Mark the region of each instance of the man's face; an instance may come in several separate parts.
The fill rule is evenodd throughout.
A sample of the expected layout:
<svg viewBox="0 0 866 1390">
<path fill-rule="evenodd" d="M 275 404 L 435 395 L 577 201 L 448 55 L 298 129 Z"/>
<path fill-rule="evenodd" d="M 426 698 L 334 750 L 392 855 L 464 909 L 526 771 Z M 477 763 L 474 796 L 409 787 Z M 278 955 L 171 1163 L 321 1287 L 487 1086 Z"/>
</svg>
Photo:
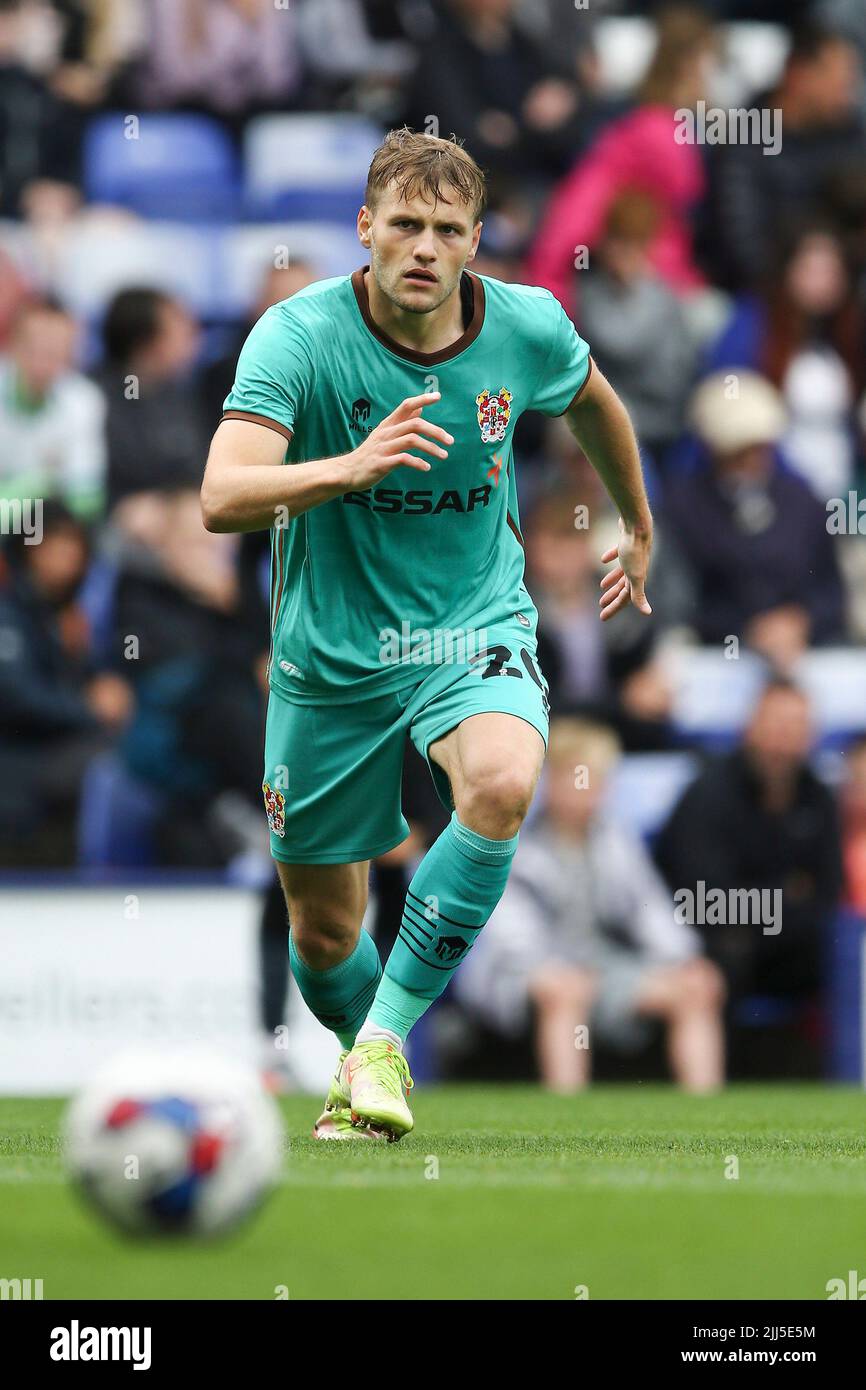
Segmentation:
<svg viewBox="0 0 866 1390">
<path fill-rule="evenodd" d="M 576 768 L 561 758 L 548 761 L 545 774 L 545 809 L 547 814 L 560 829 L 581 836 L 595 817 L 603 800 L 607 788 L 608 770 L 603 760 L 585 754 L 582 766 L 587 772 L 581 775 L 580 784 L 576 785 Z"/>
<path fill-rule="evenodd" d="M 813 731 L 808 700 L 798 691 L 774 690 L 763 696 L 746 731 L 745 742 L 753 761 L 768 774 L 785 772 L 801 766 L 808 757 L 813 738 Z"/>
<path fill-rule="evenodd" d="M 47 392 L 56 380 L 73 367 L 76 331 L 73 322 L 64 314 L 52 311 L 34 311 L 24 316 L 13 338 L 11 353 L 21 378 L 31 392 L 40 395 Z"/>
<path fill-rule="evenodd" d="M 608 235 L 605 240 L 601 249 L 603 262 L 609 274 L 622 285 L 630 286 L 649 273 L 649 262 L 646 243 L 636 238 L 614 236 Z"/>
<path fill-rule="evenodd" d="M 595 572 L 596 562 L 587 531 L 574 529 L 573 522 L 569 530 L 563 525 L 557 526 L 531 523 L 527 530 L 526 540 L 528 562 L 536 582 L 546 589 L 565 595 L 581 595 Z"/>
<path fill-rule="evenodd" d="M 715 456 L 714 462 L 717 473 L 727 480 L 741 483 L 758 482 L 767 477 L 773 470 L 773 454 L 770 445 L 756 444 L 728 453 Z"/>
<path fill-rule="evenodd" d="M 70 599 L 83 579 L 87 564 L 87 554 L 83 536 L 76 526 L 58 527 L 45 536 L 41 544 L 27 548 L 26 554 L 31 576 L 37 589 L 49 603 L 62 603 Z"/>
<path fill-rule="evenodd" d="M 185 371 L 195 359 L 199 345 L 199 334 L 196 322 L 181 304 L 169 300 L 162 304 L 159 312 L 161 357 L 167 374 Z"/>
<path fill-rule="evenodd" d="M 861 825 L 866 823 L 866 746 L 860 744 L 849 750 L 847 757 L 847 768 L 848 778 L 843 790 L 845 809 L 848 816 L 856 819 Z"/>
<path fill-rule="evenodd" d="M 293 296 L 300 290 L 313 283 L 315 276 L 310 266 L 299 262 L 283 268 L 270 268 L 261 289 L 255 312 L 255 320 L 271 306 Z"/>
<path fill-rule="evenodd" d="M 841 306 L 848 292 L 847 274 L 840 244 L 831 235 L 817 234 L 805 236 L 788 267 L 784 282 L 789 294 L 796 304 L 807 313 L 818 316 L 831 314 Z"/>
<path fill-rule="evenodd" d="M 475 257 L 482 224 L 474 218 L 474 209 L 459 199 L 458 192 L 446 184 L 435 205 L 420 196 L 407 200 L 391 190 L 381 193 L 374 210 L 364 207 L 359 214 L 358 231 L 362 243 L 370 248 L 372 273 L 381 292 L 396 306 L 409 312 L 424 314 L 436 310 L 456 289 L 465 266 Z"/>
<path fill-rule="evenodd" d="M 813 116 L 817 121 L 831 124 L 847 117 L 854 107 L 860 74 L 859 60 L 856 49 L 842 38 L 823 45 L 811 62 L 805 65 L 802 81 L 803 90 Z"/>
<path fill-rule="evenodd" d="M 470 19 L 478 21 L 489 20 L 501 22 L 510 20 L 515 8 L 516 0 L 456 0 L 457 9 Z"/>
</svg>

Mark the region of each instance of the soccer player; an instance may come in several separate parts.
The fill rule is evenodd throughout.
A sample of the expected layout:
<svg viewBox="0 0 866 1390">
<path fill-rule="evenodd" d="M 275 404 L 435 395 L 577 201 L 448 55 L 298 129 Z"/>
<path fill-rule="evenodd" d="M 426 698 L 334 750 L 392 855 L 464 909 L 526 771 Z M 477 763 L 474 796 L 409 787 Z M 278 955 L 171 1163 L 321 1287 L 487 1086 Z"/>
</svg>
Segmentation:
<svg viewBox="0 0 866 1390">
<path fill-rule="evenodd" d="M 412 1082 L 402 1048 L 410 1030 L 443 990 L 500 899 L 544 757 L 549 709 L 547 686 L 537 661 L 537 611 L 526 588 L 512 445 L 516 420 L 525 409 L 564 417 L 602 479 L 620 515 L 619 543 L 601 558 L 617 564 L 603 579 L 599 616 L 606 621 L 630 603 L 649 614 L 644 588 L 653 528 L 628 415 L 556 299 L 546 290 L 499 282 L 467 271 L 479 245 L 486 188 L 480 169 L 459 143 L 405 130 L 390 133 L 372 160 L 356 230 L 371 263 L 351 275 L 314 284 L 265 311 L 245 343 L 209 456 L 201 494 L 205 525 L 216 532 L 272 528 L 272 640 L 263 791 L 272 847 L 288 906 L 290 962 L 301 993 L 314 1015 L 337 1035 L 343 1051 L 315 1134 L 324 1139 L 400 1138 L 414 1127 L 406 1097 Z M 383 973 L 375 943 L 361 928 L 367 897 L 369 862 L 407 838 L 400 802 L 401 763 L 407 730 L 452 818 L 419 865 L 408 888 L 402 926 Z"/>
</svg>

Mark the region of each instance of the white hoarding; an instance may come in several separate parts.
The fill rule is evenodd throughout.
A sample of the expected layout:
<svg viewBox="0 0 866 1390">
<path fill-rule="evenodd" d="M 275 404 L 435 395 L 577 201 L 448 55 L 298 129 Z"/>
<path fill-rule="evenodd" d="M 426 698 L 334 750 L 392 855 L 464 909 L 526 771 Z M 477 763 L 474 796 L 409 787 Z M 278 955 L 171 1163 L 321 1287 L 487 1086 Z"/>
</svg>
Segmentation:
<svg viewBox="0 0 866 1390">
<path fill-rule="evenodd" d="M 139 1045 L 200 1043 L 260 1065 L 264 1049 L 258 1014 L 258 948 L 259 896 L 247 890 L 217 887 L 85 887 L 0 890 L 0 1094 L 63 1095 L 76 1087 L 98 1065 L 116 1053 Z M 337 1051 L 335 1039 L 311 1018 L 293 987 L 288 1013 L 288 1056 L 303 1087 L 314 1092 L 326 1089 Z"/>
</svg>

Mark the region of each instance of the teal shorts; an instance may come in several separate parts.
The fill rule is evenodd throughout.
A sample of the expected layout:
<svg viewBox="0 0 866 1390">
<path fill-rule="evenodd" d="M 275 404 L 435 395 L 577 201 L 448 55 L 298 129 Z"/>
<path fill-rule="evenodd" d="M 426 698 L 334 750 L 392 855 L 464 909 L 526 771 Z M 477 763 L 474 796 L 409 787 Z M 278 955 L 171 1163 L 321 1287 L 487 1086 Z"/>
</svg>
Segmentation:
<svg viewBox="0 0 866 1390">
<path fill-rule="evenodd" d="M 473 661 L 420 666 L 416 680 L 381 696 L 343 703 L 298 703 L 271 689 L 267 716 L 263 791 L 273 858 L 288 863 L 349 863 L 373 859 L 401 843 L 410 833 L 401 808 L 401 782 L 406 733 L 427 763 L 440 799 L 449 811 L 454 807 L 445 771 L 429 759 L 429 746 L 471 715 L 487 712 L 510 713 L 537 729 L 547 746 L 549 718 L 548 686 L 538 664 L 535 634 L 514 624 L 488 630 L 486 651 Z"/>
</svg>

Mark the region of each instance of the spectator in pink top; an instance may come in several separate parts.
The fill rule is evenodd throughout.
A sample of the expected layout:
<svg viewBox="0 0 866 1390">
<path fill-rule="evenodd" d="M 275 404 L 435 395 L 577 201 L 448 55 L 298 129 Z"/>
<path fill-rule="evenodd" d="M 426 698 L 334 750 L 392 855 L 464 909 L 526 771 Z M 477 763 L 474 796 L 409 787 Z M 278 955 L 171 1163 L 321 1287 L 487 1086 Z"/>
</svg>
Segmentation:
<svg viewBox="0 0 866 1390">
<path fill-rule="evenodd" d="M 527 280 L 550 289 L 570 313 L 574 312 L 576 295 L 575 271 L 579 248 L 586 247 L 590 253 L 601 237 L 610 205 L 625 188 L 651 194 L 660 204 L 660 224 L 648 253 L 655 272 L 673 289 L 684 294 L 705 284 L 694 257 L 690 217 L 705 192 L 705 176 L 699 150 L 693 145 L 676 142 L 674 112 L 693 105 L 705 91 L 707 66 L 713 51 L 714 33 L 711 21 L 698 10 L 678 8 L 660 14 L 658 47 L 640 91 L 640 105 L 608 126 L 583 158 L 555 191 L 528 260 Z"/>
</svg>

